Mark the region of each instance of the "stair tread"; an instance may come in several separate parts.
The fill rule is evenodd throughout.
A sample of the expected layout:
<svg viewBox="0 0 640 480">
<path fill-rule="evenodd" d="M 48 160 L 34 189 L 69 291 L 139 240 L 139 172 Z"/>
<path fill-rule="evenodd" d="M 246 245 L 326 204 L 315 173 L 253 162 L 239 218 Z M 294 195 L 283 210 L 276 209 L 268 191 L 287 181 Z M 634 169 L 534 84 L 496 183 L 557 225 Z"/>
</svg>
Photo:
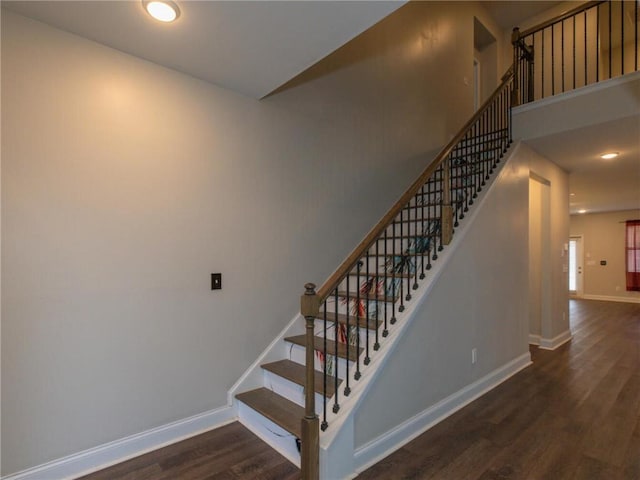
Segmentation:
<svg viewBox="0 0 640 480">
<path fill-rule="evenodd" d="M 354 292 L 338 291 L 338 297 L 356 299 L 358 298 L 362 300 L 372 300 L 386 302 L 390 302 L 394 303 L 398 300 L 398 296 L 395 297 L 384 295 L 366 294 Z M 413 256 L 413 254 L 410 255 Z M 395 277 L 398 278 L 398 276 Z"/>
<path fill-rule="evenodd" d="M 287 359 L 261 365 L 262 368 L 299 385 L 304 386 L 306 375 L 306 371 L 305 366 Z M 322 395 L 324 388 L 324 377 L 322 371 L 314 370 L 314 391 Z M 335 377 L 327 374 L 327 380 L 326 397 L 329 398 L 333 396 L 335 392 Z M 338 378 L 338 386 L 343 381 Z"/>
<path fill-rule="evenodd" d="M 378 238 L 378 241 L 393 240 L 412 240 L 416 238 L 425 238 L 430 237 L 428 238 L 440 237 L 440 233 L 420 233 L 416 234 L 409 234 L 402 236 L 397 236 L 399 235 L 394 236 L 388 235 L 387 237 L 381 236 L 383 237 Z"/>
<path fill-rule="evenodd" d="M 357 349 L 357 347 L 338 342 L 338 357 L 343 358 L 347 358 L 347 350 L 349 354 L 349 360 L 355 361 L 357 357 L 361 354 L 364 349 L 363 348 Z M 285 338 L 285 341 L 304 347 L 306 346 L 306 335 L 301 335 Z M 325 339 L 322 337 L 314 336 L 314 350 L 321 351 L 324 349 L 324 343 Z M 327 345 L 327 350 L 328 354 L 333 355 L 336 348 L 336 343 L 330 339 L 326 339 Z"/>
<path fill-rule="evenodd" d="M 428 190 L 423 193 L 417 192 L 414 197 L 427 197 L 441 194 L 443 191 L 440 185 L 436 185 L 432 190 Z M 424 203 L 424 207 L 436 207 L 442 204 L 441 200 L 434 202 L 430 202 Z M 423 204 L 419 205 L 406 205 L 403 209 L 409 209 L 422 208 Z M 451 186 L 450 190 L 452 191 L 467 188 L 464 186 Z"/>
<path fill-rule="evenodd" d="M 393 222 L 397 224 L 402 223 L 412 223 L 419 222 L 417 223 L 434 222 L 440 222 L 440 217 L 435 216 L 428 218 L 411 218 L 407 219 L 403 218 L 402 220 L 396 218 Z M 423 208 L 423 205 L 413 205 L 409 207 L 405 207 L 405 210 L 410 208 L 413 209 L 419 209 Z M 442 204 L 438 203 L 439 204 L 424 204 L 425 209 L 431 206 L 439 206 Z"/>
<path fill-rule="evenodd" d="M 357 317 L 358 321 L 358 325 L 362 328 L 367 328 L 375 330 L 379 327 L 382 321 L 377 319 L 362 317 Z M 341 324 L 347 324 L 347 315 L 342 313 L 338 313 L 337 318 L 337 322 Z M 326 316 L 328 322 L 336 322 L 336 316 L 335 312 L 327 312 Z M 349 318 L 349 325 L 355 325 L 356 316 L 350 315 Z M 320 312 L 316 318 L 322 320 L 324 319 L 324 312 Z"/>
<path fill-rule="evenodd" d="M 438 201 L 439 202 L 428 202 L 417 205 L 408 205 L 404 207 L 405 210 L 410 209 L 417 209 L 433 207 L 437 207 L 442 205 L 442 202 Z M 437 219 L 439 219 L 439 217 L 430 217 L 432 218 L 421 219 L 419 220 L 425 221 L 429 221 Z M 417 193 L 416 197 L 418 196 L 422 196 L 424 195 L 418 194 Z M 423 196 L 427 196 L 430 194 L 426 194 Z M 399 222 L 399 219 L 394 221 Z"/>
<path fill-rule="evenodd" d="M 301 420 L 305 414 L 304 408 L 277 394 L 265 388 L 260 388 L 236 395 L 236 399 L 244 403 L 298 438 L 301 438 Z"/>
<path fill-rule="evenodd" d="M 355 277 L 359 276 L 361 280 L 365 280 L 374 277 L 384 280 L 385 276 L 385 272 L 379 273 L 369 272 L 368 276 L 365 272 L 361 271 L 360 273 L 354 272 L 349 273 L 349 276 Z M 394 277 L 397 278 L 411 278 L 415 277 L 415 273 L 397 273 L 394 275 L 391 273 L 387 273 L 385 278 L 389 279 Z M 377 254 L 373 253 L 369 253 L 369 257 L 390 257 L 395 255 L 392 253 L 386 253 L 388 254 L 380 253 Z M 396 252 L 395 256 L 399 256 L 401 254 Z"/>
<path fill-rule="evenodd" d="M 495 151 L 501 150 L 503 140 L 493 140 L 489 142 L 493 145 L 484 145 L 480 143 L 476 144 L 470 144 L 466 147 L 462 147 L 458 150 L 451 153 L 450 159 L 461 159 L 488 153 L 497 152 Z M 478 163 L 489 159 L 482 159 L 478 160 L 474 159 L 467 164 Z M 458 167 L 460 165 L 454 165 L 454 167 Z"/>
<path fill-rule="evenodd" d="M 386 254 L 383 252 L 378 252 L 377 254 L 374 252 L 369 252 L 368 256 L 372 258 L 377 257 L 398 257 L 404 255 L 406 255 L 411 257 L 425 255 L 428 251 L 423 252 L 425 253 L 406 252 L 387 252 Z M 407 278 L 407 277 L 411 278 L 415 276 L 415 273 L 411 274 L 406 274 L 396 273 L 394 278 Z M 386 278 L 391 278 L 393 274 L 388 273 Z M 361 277 L 366 276 L 361 273 Z M 384 277 L 381 273 L 379 277 Z"/>
</svg>

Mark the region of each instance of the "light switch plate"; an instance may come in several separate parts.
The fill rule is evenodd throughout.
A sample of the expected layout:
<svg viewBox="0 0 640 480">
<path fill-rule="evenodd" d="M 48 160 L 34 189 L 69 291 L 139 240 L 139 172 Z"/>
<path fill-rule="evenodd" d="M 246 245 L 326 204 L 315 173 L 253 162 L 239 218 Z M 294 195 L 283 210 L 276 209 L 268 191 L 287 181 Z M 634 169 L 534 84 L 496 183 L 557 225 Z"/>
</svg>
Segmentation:
<svg viewBox="0 0 640 480">
<path fill-rule="evenodd" d="M 211 289 L 214 290 L 218 290 L 222 288 L 221 277 L 221 273 L 212 273 L 211 276 Z"/>
</svg>

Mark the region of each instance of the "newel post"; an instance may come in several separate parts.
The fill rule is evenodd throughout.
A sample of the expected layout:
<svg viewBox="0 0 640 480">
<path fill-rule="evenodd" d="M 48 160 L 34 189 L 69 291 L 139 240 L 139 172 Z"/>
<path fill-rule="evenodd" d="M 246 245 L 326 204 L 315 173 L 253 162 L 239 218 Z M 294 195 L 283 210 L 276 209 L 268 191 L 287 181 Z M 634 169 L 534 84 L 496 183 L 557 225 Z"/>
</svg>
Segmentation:
<svg viewBox="0 0 640 480">
<path fill-rule="evenodd" d="M 305 317 L 306 329 L 306 353 L 305 366 L 306 370 L 305 389 L 305 415 L 301 421 L 301 472 L 303 480 L 317 480 L 319 476 L 319 420 L 315 412 L 314 369 L 314 322 L 319 312 L 320 302 L 315 290 L 316 285 L 308 282 L 305 286 L 305 292 L 301 297 L 301 314 Z"/>
<path fill-rule="evenodd" d="M 511 94 L 511 106 L 514 107 L 520 105 L 520 94 L 519 90 L 520 82 L 520 74 L 519 53 L 518 53 L 520 46 L 520 32 L 519 27 L 514 27 L 512 33 L 511 37 L 511 41 L 513 48 L 513 88 Z"/>
<path fill-rule="evenodd" d="M 443 192 L 441 218 L 441 233 L 442 237 L 441 239 L 442 245 L 447 245 L 451 242 L 453 233 L 453 207 L 451 201 L 451 173 L 450 156 L 447 156 L 443 163 Z"/>
</svg>

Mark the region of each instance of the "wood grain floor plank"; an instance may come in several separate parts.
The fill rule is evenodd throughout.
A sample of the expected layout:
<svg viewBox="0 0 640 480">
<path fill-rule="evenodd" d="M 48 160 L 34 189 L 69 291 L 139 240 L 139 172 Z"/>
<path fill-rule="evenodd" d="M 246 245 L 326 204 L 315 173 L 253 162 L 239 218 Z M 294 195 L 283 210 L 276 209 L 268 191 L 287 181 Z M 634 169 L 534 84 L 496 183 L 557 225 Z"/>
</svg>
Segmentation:
<svg viewBox="0 0 640 480">
<path fill-rule="evenodd" d="M 451 462 L 428 478 L 435 480 L 442 480 L 472 478 L 476 478 L 482 474 L 488 468 L 492 458 L 496 455 L 500 448 L 486 439 L 480 438 L 458 456 Z"/>
<path fill-rule="evenodd" d="M 301 478 L 299 469 L 276 452 L 237 421 L 222 427 L 157 450 L 86 476 L 80 480 L 201 480 L 211 479 L 222 480 L 255 479 L 276 480 L 285 479 L 292 480 Z M 244 462 L 254 462 L 257 457 L 261 465 L 261 469 L 251 469 Z"/>
<path fill-rule="evenodd" d="M 600 461 L 587 456 L 583 455 L 577 468 L 572 480 L 618 480 L 623 478 L 623 473 L 617 468 Z"/>
</svg>

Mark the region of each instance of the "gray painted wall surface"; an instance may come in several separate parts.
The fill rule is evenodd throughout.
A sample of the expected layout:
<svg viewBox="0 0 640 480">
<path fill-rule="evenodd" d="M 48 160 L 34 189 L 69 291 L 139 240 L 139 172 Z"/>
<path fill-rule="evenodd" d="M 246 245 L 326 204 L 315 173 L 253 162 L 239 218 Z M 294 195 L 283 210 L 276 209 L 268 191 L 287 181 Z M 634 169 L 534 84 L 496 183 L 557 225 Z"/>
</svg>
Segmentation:
<svg viewBox="0 0 640 480">
<path fill-rule="evenodd" d="M 355 419 L 355 447 L 361 447 L 468 385 L 528 352 L 529 321 L 528 317 L 529 283 L 528 236 L 529 170 L 562 172 L 547 160 L 522 144 L 500 175 L 465 236 L 411 325 L 402 338 L 395 354 L 384 367 L 378 379 L 362 402 Z M 565 177 L 554 178 L 550 186 L 552 209 L 563 209 L 568 235 L 567 181 Z M 556 303 L 553 307 L 554 329 L 568 328 L 568 322 L 560 326 L 561 308 Z M 551 259 L 553 276 L 561 269 L 562 260 L 556 256 Z M 471 364 L 471 348 L 477 348 L 477 364 Z M 552 233 L 552 249 L 561 245 Z"/>
<path fill-rule="evenodd" d="M 472 113 L 472 79 L 473 14 L 492 26 L 480 7 L 462 3 L 410 3 L 314 67 L 277 94 L 261 102 L 244 97 L 5 11 L 2 13 L 2 474 L 8 474 L 224 405 L 229 388 L 295 313 L 304 282 L 324 280 L 431 158 L 433 149 L 444 143 Z M 223 291 L 209 291 L 209 273 L 223 272 Z"/>
<path fill-rule="evenodd" d="M 568 245 L 569 237 L 569 175 L 554 163 L 549 161 L 528 146 L 519 150 L 527 163 L 530 173 L 549 184 L 548 197 L 545 201 L 549 206 L 548 231 L 548 248 L 549 254 L 546 258 L 541 255 L 541 277 L 544 282 L 548 282 L 548 297 L 541 296 L 546 303 L 541 320 L 540 334 L 543 339 L 551 340 L 569 330 L 568 299 L 568 252 L 564 247 Z"/>
<path fill-rule="evenodd" d="M 583 295 L 588 296 L 604 297 L 621 301 L 633 301 L 640 302 L 640 292 L 626 290 L 626 266 L 625 261 L 626 221 L 640 219 L 640 210 L 626 210 L 622 211 L 577 215 L 571 215 L 570 220 L 571 236 L 583 236 Z M 601 265 L 600 261 L 606 261 L 606 265 Z"/>
</svg>

